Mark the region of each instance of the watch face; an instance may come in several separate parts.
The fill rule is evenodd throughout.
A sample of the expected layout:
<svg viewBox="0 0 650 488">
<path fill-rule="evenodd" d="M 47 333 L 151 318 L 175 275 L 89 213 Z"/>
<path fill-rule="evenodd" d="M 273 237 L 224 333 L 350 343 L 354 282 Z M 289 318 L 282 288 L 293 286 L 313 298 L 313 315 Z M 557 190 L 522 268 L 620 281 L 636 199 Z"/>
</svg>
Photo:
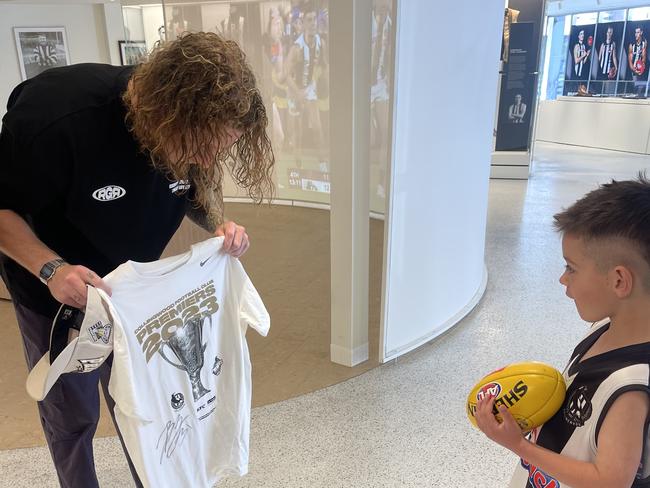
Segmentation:
<svg viewBox="0 0 650 488">
<path fill-rule="evenodd" d="M 52 275 L 54 270 L 54 266 L 50 263 L 46 263 L 41 270 L 40 273 L 41 278 L 48 280 Z"/>
<path fill-rule="evenodd" d="M 55 260 L 47 263 L 43 266 L 39 273 L 39 277 L 46 282 L 51 278 L 57 268 L 63 264 L 63 260 Z"/>
</svg>

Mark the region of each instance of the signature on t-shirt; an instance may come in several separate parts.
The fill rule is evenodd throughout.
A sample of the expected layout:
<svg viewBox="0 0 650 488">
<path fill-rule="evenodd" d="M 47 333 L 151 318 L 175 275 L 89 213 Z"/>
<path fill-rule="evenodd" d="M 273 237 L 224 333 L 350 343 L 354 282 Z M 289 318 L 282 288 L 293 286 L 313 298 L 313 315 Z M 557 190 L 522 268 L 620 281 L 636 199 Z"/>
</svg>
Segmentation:
<svg viewBox="0 0 650 488">
<path fill-rule="evenodd" d="M 185 422 L 190 415 L 184 417 L 179 414 L 175 421 L 168 421 L 165 426 L 160 435 L 155 449 L 161 449 L 160 458 L 160 464 L 162 464 L 164 458 L 169 459 L 175 451 L 177 447 L 180 447 L 185 439 L 189 434 L 191 430 L 191 426 Z"/>
</svg>

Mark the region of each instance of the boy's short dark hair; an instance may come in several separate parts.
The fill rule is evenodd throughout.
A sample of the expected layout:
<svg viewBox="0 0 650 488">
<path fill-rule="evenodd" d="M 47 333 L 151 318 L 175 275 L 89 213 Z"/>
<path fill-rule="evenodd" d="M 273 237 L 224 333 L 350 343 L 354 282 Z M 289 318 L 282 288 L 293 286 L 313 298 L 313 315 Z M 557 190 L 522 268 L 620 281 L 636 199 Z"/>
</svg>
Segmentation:
<svg viewBox="0 0 650 488">
<path fill-rule="evenodd" d="M 583 239 L 586 243 L 610 239 L 623 239 L 629 242 L 638 250 L 646 265 L 650 267 L 650 182 L 644 173 L 639 173 L 637 179 L 621 181 L 613 180 L 590 192 L 563 211 L 554 215 L 554 226 L 559 232 Z"/>
</svg>

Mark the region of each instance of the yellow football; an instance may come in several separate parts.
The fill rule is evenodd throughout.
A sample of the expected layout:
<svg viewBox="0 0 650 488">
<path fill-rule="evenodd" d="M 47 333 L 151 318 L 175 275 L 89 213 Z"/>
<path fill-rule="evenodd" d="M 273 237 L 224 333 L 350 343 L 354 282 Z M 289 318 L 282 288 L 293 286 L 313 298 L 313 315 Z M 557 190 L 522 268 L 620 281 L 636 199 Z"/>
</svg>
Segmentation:
<svg viewBox="0 0 650 488">
<path fill-rule="evenodd" d="M 563 403 L 566 391 L 566 386 L 562 375 L 557 369 L 540 362 L 524 362 L 511 364 L 489 374 L 480 380 L 472 389 L 467 400 L 467 414 L 473 425 L 477 426 L 475 416 L 477 401 L 490 393 L 495 399 L 495 406 L 493 412 L 498 420 L 502 421 L 496 406 L 505 405 L 524 431 L 528 431 L 548 421 L 559 409 Z"/>
</svg>

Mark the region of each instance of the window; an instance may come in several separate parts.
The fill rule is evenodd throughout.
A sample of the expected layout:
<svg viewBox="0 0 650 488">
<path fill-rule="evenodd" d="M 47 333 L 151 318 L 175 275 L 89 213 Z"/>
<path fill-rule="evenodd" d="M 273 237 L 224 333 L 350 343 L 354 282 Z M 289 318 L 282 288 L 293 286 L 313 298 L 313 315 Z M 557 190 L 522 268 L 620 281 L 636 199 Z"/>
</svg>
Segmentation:
<svg viewBox="0 0 650 488">
<path fill-rule="evenodd" d="M 647 37 L 650 32 L 650 7 L 584 13 L 546 18 L 544 31 L 541 76 L 539 90 L 541 99 L 555 99 L 559 96 L 587 95 L 605 97 L 646 98 L 648 91 L 648 65 L 650 60 L 647 45 Z"/>
</svg>

